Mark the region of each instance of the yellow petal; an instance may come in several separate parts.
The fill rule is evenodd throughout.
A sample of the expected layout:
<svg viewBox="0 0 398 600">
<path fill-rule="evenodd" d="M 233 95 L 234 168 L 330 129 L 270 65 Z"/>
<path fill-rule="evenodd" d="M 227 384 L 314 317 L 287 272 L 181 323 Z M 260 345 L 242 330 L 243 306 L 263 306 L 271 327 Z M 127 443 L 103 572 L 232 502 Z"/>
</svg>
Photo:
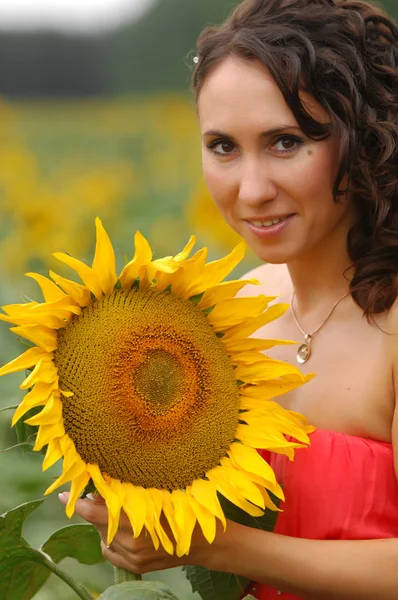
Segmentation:
<svg viewBox="0 0 398 600">
<path fill-rule="evenodd" d="M 145 523 L 147 508 L 147 502 L 145 493 L 143 488 L 129 483 L 123 483 L 124 489 L 124 503 L 123 508 L 132 526 L 134 537 L 138 537 L 143 529 Z"/>
<path fill-rule="evenodd" d="M 196 242 L 196 236 L 192 235 L 189 240 L 185 247 L 184 247 L 182 251 L 173 257 L 174 261 L 179 262 L 185 261 L 189 256 Z"/>
<path fill-rule="evenodd" d="M 223 457 L 220 462 L 224 470 L 224 474 L 235 487 L 241 492 L 245 499 L 249 500 L 252 503 L 264 509 L 265 507 L 263 498 L 255 484 L 241 472 L 235 469 L 229 458 Z"/>
<path fill-rule="evenodd" d="M 92 303 L 90 291 L 87 287 L 73 281 L 67 279 L 57 274 L 50 270 L 50 275 L 53 280 L 77 303 L 82 307 L 88 306 Z"/>
<path fill-rule="evenodd" d="M 216 518 L 210 511 L 205 508 L 193 497 L 189 487 L 188 487 L 186 491 L 189 503 L 190 506 L 197 520 L 205 538 L 210 545 L 214 541 L 216 533 Z"/>
<path fill-rule="evenodd" d="M 97 217 L 95 220 L 97 237 L 95 254 L 92 269 L 96 275 L 103 292 L 106 294 L 111 294 L 117 281 L 114 250 L 110 240 L 102 224 L 101 220 Z"/>
<path fill-rule="evenodd" d="M 238 465 L 247 471 L 258 475 L 271 483 L 276 484 L 276 479 L 274 471 L 266 461 L 260 456 L 256 450 L 239 443 L 232 443 L 227 453 L 235 460 Z"/>
<path fill-rule="evenodd" d="M 175 517 L 179 532 L 177 543 L 176 553 L 179 558 L 186 554 L 188 554 L 190 549 L 193 531 L 196 523 L 196 519 L 189 502 L 186 492 L 182 490 L 173 490 L 172 495 L 172 500 L 175 510 Z"/>
<path fill-rule="evenodd" d="M 264 294 L 256 297 L 231 299 L 223 301 L 216 305 L 212 311 L 207 317 L 215 332 L 224 332 L 228 329 L 246 321 L 249 315 L 255 316 L 261 314 L 267 306 L 267 300 Z"/>
<path fill-rule="evenodd" d="M 264 434 L 258 431 L 254 432 L 251 427 L 243 424 L 239 424 L 236 433 L 236 438 L 246 444 L 253 448 L 264 449 L 276 452 L 278 451 L 282 453 L 286 450 L 286 454 L 290 455 L 289 449 L 292 449 L 306 447 L 302 444 L 293 442 L 288 442 L 282 435 L 278 435 L 278 432 L 273 431 L 272 434 Z"/>
<path fill-rule="evenodd" d="M 121 482 L 110 478 L 108 482 L 106 481 L 99 468 L 98 465 L 88 464 L 87 468 L 96 488 L 105 501 L 108 511 L 108 523 L 107 544 L 109 545 L 112 541 L 116 533 L 119 526 L 121 509 L 124 501 L 124 490 Z"/>
<path fill-rule="evenodd" d="M 259 382 L 263 383 L 266 379 L 274 379 L 278 377 L 290 375 L 301 376 L 300 370 L 293 365 L 282 361 L 270 359 L 270 358 L 263 356 L 262 359 L 255 363 L 247 364 L 246 363 L 238 364 L 235 370 L 235 377 L 237 380 L 244 381 L 254 384 Z"/>
<path fill-rule="evenodd" d="M 87 471 L 83 471 L 81 474 L 72 480 L 69 498 L 66 507 L 66 514 L 70 519 L 74 513 L 75 509 L 75 505 L 77 500 L 87 485 L 90 479 L 90 476 Z"/>
<path fill-rule="evenodd" d="M 52 255 L 62 262 L 70 267 L 76 272 L 87 287 L 94 295 L 98 299 L 102 298 L 102 289 L 96 273 L 87 265 L 81 261 L 72 257 L 65 253 L 57 252 Z"/>
<path fill-rule="evenodd" d="M 203 270 L 208 252 L 207 248 L 202 248 L 191 258 L 181 264 L 181 269 L 175 273 L 169 275 L 168 284 L 172 286 L 172 293 L 184 299 L 187 299 L 196 294 L 191 292 L 193 282 L 199 277 Z"/>
<path fill-rule="evenodd" d="M 189 288 L 189 294 L 192 296 L 199 294 L 209 287 L 218 284 L 240 263 L 245 254 L 246 245 L 244 242 L 240 242 L 232 251 L 230 254 L 223 258 L 206 264 L 200 272 L 194 277 L 191 285 Z"/>
<path fill-rule="evenodd" d="M 257 398 L 262 398 L 264 402 L 270 399 L 288 392 L 308 382 L 313 378 L 313 374 L 302 376 L 300 373 L 295 376 L 292 374 L 286 379 L 283 377 L 260 382 L 256 385 L 250 386 L 245 386 L 241 391 L 241 396 L 244 402 L 250 398 L 256 399 Z M 242 409 L 247 407 L 242 405 Z"/>
<path fill-rule="evenodd" d="M 23 390 L 28 389 L 35 384 L 39 382 L 50 384 L 58 380 L 58 373 L 56 368 L 53 362 L 47 358 L 42 358 L 37 364 L 29 375 L 22 383 L 19 388 Z"/>
<path fill-rule="evenodd" d="M 252 319 L 248 319 L 246 323 L 239 324 L 227 331 L 223 340 L 230 339 L 230 340 L 235 339 L 239 340 L 248 337 L 270 322 L 281 316 L 289 309 L 290 305 L 288 304 L 277 304 L 268 307 L 268 309 L 262 314 Z"/>
<path fill-rule="evenodd" d="M 239 291 L 247 284 L 259 285 L 261 283 L 253 278 L 249 280 L 242 280 L 224 281 L 214 286 L 207 288 L 204 292 L 198 306 L 201 310 L 217 305 L 221 301 L 234 298 Z M 267 300 L 270 301 L 271 297 Z"/>
<path fill-rule="evenodd" d="M 11 327 L 9 330 L 35 344 L 47 352 L 51 352 L 57 348 L 57 333 L 56 331 L 42 325 L 27 325 L 25 326 Z"/>
<path fill-rule="evenodd" d="M 63 457 L 63 453 L 59 441 L 59 437 L 54 439 L 50 440 L 49 445 L 48 443 L 46 454 L 42 466 L 42 470 L 45 471 L 55 464 L 57 461 Z"/>
<path fill-rule="evenodd" d="M 0 376 L 17 372 L 29 369 L 37 365 L 42 358 L 48 356 L 47 352 L 41 348 L 35 347 L 36 348 L 31 348 L 26 351 L 21 355 L 0 368 Z"/>
<path fill-rule="evenodd" d="M 263 515 L 264 511 L 246 500 L 238 489 L 233 485 L 228 480 L 224 475 L 224 471 L 217 466 L 209 471 L 206 474 L 210 481 L 214 482 L 218 490 L 224 497 L 249 514 L 254 517 Z"/>
<path fill-rule="evenodd" d="M 163 496 L 162 491 L 154 488 L 147 489 L 147 493 L 150 497 L 153 505 L 154 511 L 154 528 L 159 538 L 161 544 L 168 554 L 173 555 L 174 553 L 174 548 L 172 543 L 166 533 L 161 523 L 161 517 L 163 506 Z"/>
<path fill-rule="evenodd" d="M 68 471 L 64 471 L 49 488 L 45 491 L 44 495 L 49 495 L 58 488 L 68 482 L 73 480 L 81 475 L 85 470 L 85 466 L 84 462 L 79 458 Z"/>
<path fill-rule="evenodd" d="M 32 408 L 37 406 L 46 404 L 49 398 L 54 390 L 57 386 L 57 381 L 50 384 L 42 382 L 38 382 L 29 393 L 25 396 L 23 400 L 16 410 L 12 418 L 11 426 L 14 426 L 17 421 L 21 418 Z"/>
<path fill-rule="evenodd" d="M 49 279 L 39 274 L 35 273 L 26 273 L 26 277 L 27 276 L 35 280 L 38 284 L 43 294 L 44 298 L 46 302 L 50 302 L 64 297 L 65 295 L 63 291 Z"/>
<path fill-rule="evenodd" d="M 233 356 L 234 360 L 241 359 L 241 354 L 254 351 L 264 351 L 279 345 L 296 345 L 296 342 L 292 341 L 276 339 L 267 339 L 245 338 L 238 340 L 226 339 L 222 338 L 222 342 L 227 352 Z"/>
<path fill-rule="evenodd" d="M 133 258 L 123 269 L 120 275 L 120 279 L 123 289 L 130 289 L 139 274 L 141 267 L 146 266 L 152 261 L 152 250 L 146 238 L 138 231 L 137 231 L 134 238 L 135 250 L 135 254 Z"/>
<path fill-rule="evenodd" d="M 305 444 L 309 444 L 310 442 L 308 435 L 303 429 L 304 428 L 294 420 L 289 420 L 288 415 L 279 414 L 274 412 L 267 415 L 265 427 L 264 425 L 264 419 L 258 414 L 250 411 L 241 415 L 241 421 L 243 421 L 253 428 L 253 432 L 257 428 L 262 430 L 264 433 L 268 430 L 280 430 L 284 435 L 288 435 Z"/>
<path fill-rule="evenodd" d="M 35 426 L 46 425 L 51 425 L 56 423 L 62 421 L 62 403 L 56 395 L 52 394 L 50 398 L 41 412 L 25 421 L 29 425 Z"/>
<path fill-rule="evenodd" d="M 48 425 L 41 425 L 39 428 L 35 443 L 33 450 L 35 451 L 39 451 L 53 439 L 57 437 L 62 437 L 65 433 L 64 427 L 62 422 Z"/>
<path fill-rule="evenodd" d="M 39 303 L 35 302 L 29 302 L 31 303 L 7 305 L 1 307 L 8 316 L 20 316 L 21 314 L 25 314 L 26 311 L 30 308 L 37 305 Z"/>
<path fill-rule="evenodd" d="M 226 519 L 222 508 L 217 496 L 217 489 L 213 482 L 200 479 L 195 479 L 190 487 L 191 494 L 202 506 L 204 508 L 208 510 L 218 518 L 223 525 L 224 531 L 226 527 Z"/>
</svg>

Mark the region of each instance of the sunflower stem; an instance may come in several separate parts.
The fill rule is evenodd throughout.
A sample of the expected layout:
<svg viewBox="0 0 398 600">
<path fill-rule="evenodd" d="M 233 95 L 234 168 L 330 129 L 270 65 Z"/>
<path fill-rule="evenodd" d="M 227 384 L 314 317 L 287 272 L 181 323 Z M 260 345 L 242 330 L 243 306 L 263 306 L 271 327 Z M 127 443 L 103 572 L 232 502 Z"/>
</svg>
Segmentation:
<svg viewBox="0 0 398 600">
<path fill-rule="evenodd" d="M 44 559 L 43 562 L 46 567 L 66 583 L 77 595 L 77 596 L 83 600 L 94 600 L 94 598 L 84 586 L 72 576 L 68 573 L 62 570 L 51 560 L 44 554 L 43 555 Z"/>
<path fill-rule="evenodd" d="M 131 581 L 142 580 L 142 576 L 138 574 L 135 574 L 129 571 L 122 568 L 116 567 L 114 567 L 114 579 L 115 585 L 126 582 Z"/>
</svg>

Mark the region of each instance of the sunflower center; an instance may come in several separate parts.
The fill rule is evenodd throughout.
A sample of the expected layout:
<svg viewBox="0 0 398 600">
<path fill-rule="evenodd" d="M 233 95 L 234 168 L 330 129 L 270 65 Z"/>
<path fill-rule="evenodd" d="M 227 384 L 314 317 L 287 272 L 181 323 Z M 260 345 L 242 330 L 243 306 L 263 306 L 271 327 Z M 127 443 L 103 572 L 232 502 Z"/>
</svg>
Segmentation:
<svg viewBox="0 0 398 600">
<path fill-rule="evenodd" d="M 164 414 L 175 404 L 182 400 L 184 390 L 181 384 L 183 380 L 183 370 L 180 364 L 176 358 L 164 350 L 159 350 L 148 351 L 143 362 L 132 375 L 132 383 L 138 395 L 146 399 L 152 410 L 155 414 Z"/>
<path fill-rule="evenodd" d="M 91 305 L 59 332 L 55 362 L 59 372 L 60 388 L 73 392 L 73 397 L 63 399 L 63 415 L 65 431 L 73 441 L 80 456 L 87 464 L 98 464 L 102 472 L 118 480 L 143 486 L 170 489 L 183 488 L 218 464 L 235 437 L 239 414 L 239 395 L 231 361 L 204 314 L 191 303 L 166 292 L 160 293 L 149 289 L 118 290 Z"/>
</svg>

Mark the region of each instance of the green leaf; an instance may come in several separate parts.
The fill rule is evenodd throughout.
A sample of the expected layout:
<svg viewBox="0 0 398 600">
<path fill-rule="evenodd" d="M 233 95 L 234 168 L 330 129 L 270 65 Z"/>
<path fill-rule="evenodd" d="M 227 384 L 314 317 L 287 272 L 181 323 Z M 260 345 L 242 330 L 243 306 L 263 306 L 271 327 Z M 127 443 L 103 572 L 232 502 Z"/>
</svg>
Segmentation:
<svg viewBox="0 0 398 600">
<path fill-rule="evenodd" d="M 21 505 L 7 512 L 2 515 L 5 519 L 5 528 L 12 532 L 15 535 L 21 539 L 22 533 L 22 529 L 25 519 L 45 501 L 44 499 L 39 499 L 41 500 L 32 501 Z"/>
<path fill-rule="evenodd" d="M 104 561 L 101 550 L 99 533 L 94 526 L 86 524 L 78 524 L 65 527 L 53 533 L 47 541 L 42 546 L 41 550 L 51 557 L 54 562 L 58 563 L 65 558 L 73 558 L 82 564 L 91 565 Z"/>
<path fill-rule="evenodd" d="M 30 600 L 46 581 L 50 573 L 44 565 L 44 556 L 34 549 L 29 547 L 23 538 L 6 527 L 6 517 L 1 516 L 0 519 L 0 598 L 3 600 Z M 11 523 L 13 527 L 17 527 L 15 523 Z"/>
<path fill-rule="evenodd" d="M 193 592 L 198 592 L 203 600 L 223 600 L 227 598 L 230 600 L 238 600 L 242 595 L 248 586 L 250 581 L 244 578 L 231 574 L 223 573 L 209 570 L 202 567 L 194 566 L 188 566 L 184 568 L 187 577 L 191 584 Z"/>
<path fill-rule="evenodd" d="M 72 577 L 60 570 L 55 564 L 66 557 L 72 557 L 85 564 L 93 564 L 103 559 L 99 547 L 98 534 L 92 525 L 79 525 L 67 527 L 55 532 L 43 546 L 43 552 L 32 548 L 22 536 L 22 529 L 25 519 L 45 500 L 36 500 L 22 505 L 0 516 L 0 600 L 30 600 L 44 584 L 52 570 L 75 590 L 78 588 L 84 598 L 92 598 L 79 582 L 74 582 Z"/>
<path fill-rule="evenodd" d="M 133 582 L 128 582 L 113 586 L 107 589 L 104 593 L 99 596 L 98 600 L 178 600 L 169 587 L 160 582 L 150 581 L 135 581 Z"/>
<path fill-rule="evenodd" d="M 246 596 L 241 600 L 256 600 L 255 597 L 250 594 Z"/>
<path fill-rule="evenodd" d="M 187 566 L 183 568 L 187 577 L 191 584 L 193 592 L 198 592 L 203 600 L 239 600 L 250 583 L 248 579 L 237 575 L 213 571 L 197 566 Z M 219 499 L 227 519 L 231 520 L 246 526 L 266 531 L 271 531 L 274 529 L 277 517 L 277 511 L 273 511 L 266 509 L 263 516 L 259 517 L 253 517 L 224 498 L 223 496 L 219 495 Z M 278 500 L 271 495 L 273 501 L 278 505 Z"/>
</svg>

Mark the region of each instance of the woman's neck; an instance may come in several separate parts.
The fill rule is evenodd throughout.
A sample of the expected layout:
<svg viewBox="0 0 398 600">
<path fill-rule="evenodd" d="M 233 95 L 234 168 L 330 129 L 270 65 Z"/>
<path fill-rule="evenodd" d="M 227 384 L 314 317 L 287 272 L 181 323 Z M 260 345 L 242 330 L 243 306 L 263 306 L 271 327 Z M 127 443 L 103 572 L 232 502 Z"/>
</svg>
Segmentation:
<svg viewBox="0 0 398 600">
<path fill-rule="evenodd" d="M 353 274 L 352 263 L 345 248 L 331 248 L 326 245 L 307 256 L 302 256 L 291 262 L 287 266 L 295 295 L 295 304 L 302 315 L 314 312 L 318 309 L 322 312 L 342 296 L 348 292 L 350 280 Z"/>
</svg>

